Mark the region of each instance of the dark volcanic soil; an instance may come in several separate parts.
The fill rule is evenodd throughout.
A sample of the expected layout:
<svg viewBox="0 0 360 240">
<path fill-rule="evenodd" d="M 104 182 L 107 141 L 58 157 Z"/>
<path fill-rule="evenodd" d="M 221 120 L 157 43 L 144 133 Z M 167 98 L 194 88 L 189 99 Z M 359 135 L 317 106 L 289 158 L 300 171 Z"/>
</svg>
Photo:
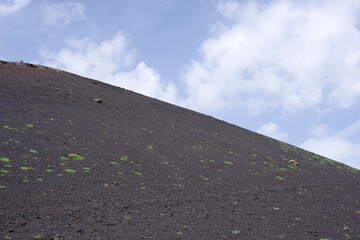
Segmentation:
<svg viewBox="0 0 360 240">
<path fill-rule="evenodd" d="M 35 65 L 0 62 L 0 239 L 234 239 L 360 239 L 360 171 L 292 146 L 201 114 L 96 81 L 53 69 Z M 102 98 L 103 102 L 95 102 L 94 98 Z"/>
</svg>

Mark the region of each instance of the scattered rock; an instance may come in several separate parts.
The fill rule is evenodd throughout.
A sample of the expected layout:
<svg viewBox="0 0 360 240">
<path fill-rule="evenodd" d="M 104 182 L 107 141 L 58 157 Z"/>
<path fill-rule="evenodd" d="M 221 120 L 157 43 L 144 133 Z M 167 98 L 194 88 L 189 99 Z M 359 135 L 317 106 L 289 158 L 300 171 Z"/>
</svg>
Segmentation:
<svg viewBox="0 0 360 240">
<path fill-rule="evenodd" d="M 114 182 L 112 183 L 104 183 L 101 185 L 105 188 L 108 188 L 113 187 L 119 184 L 117 183 L 119 182 Z"/>
<path fill-rule="evenodd" d="M 29 63 L 25 63 L 26 65 L 30 67 L 34 67 L 36 68 L 39 67 L 35 64 Z"/>
<path fill-rule="evenodd" d="M 344 228 L 343 227 L 343 231 L 350 231 L 349 227 L 345 224 L 343 224 Z"/>
<path fill-rule="evenodd" d="M 292 160 L 288 161 L 293 164 L 298 165 L 298 164 L 299 163 L 294 160 Z"/>
<path fill-rule="evenodd" d="M 100 98 L 96 98 L 92 100 L 97 103 L 100 103 L 104 100 Z"/>
</svg>

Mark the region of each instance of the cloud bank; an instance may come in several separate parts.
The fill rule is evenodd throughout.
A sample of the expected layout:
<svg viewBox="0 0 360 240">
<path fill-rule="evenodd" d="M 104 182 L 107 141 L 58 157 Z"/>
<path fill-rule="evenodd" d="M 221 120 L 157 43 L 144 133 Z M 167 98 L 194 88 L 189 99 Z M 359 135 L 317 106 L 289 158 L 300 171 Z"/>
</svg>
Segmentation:
<svg viewBox="0 0 360 240">
<path fill-rule="evenodd" d="M 9 2 L 7 3 L 0 3 L 0 17 L 12 14 L 20 10 L 30 4 L 31 0 L 11 0 L 6 2 Z"/>
<path fill-rule="evenodd" d="M 263 124 L 257 131 L 258 133 L 271 137 L 284 142 L 288 141 L 288 137 L 286 133 L 280 130 L 280 129 L 277 124 L 273 123 Z"/>
<path fill-rule="evenodd" d="M 100 41 L 96 41 L 88 38 L 72 38 L 67 40 L 66 47 L 56 52 L 49 51 L 44 48 L 39 52 L 43 59 L 43 64 L 47 65 L 84 76 L 95 79 L 117 86 L 123 87 L 145 95 L 171 102 L 175 101 L 176 97 L 175 87 L 171 84 L 167 84 L 163 82 L 159 74 L 153 69 L 147 66 L 145 62 L 141 61 L 136 64 L 136 49 L 130 47 L 130 41 L 123 33 L 119 32 L 115 35 Z"/>
<path fill-rule="evenodd" d="M 314 136 L 300 145 L 300 147 L 327 157 L 344 163 L 353 167 L 360 169 L 360 142 L 356 143 L 349 140 L 349 137 L 360 133 L 360 120 L 351 125 L 339 131 L 334 133 L 327 125 L 320 125 L 316 126 L 311 129 L 311 134 Z"/>
<path fill-rule="evenodd" d="M 43 19 L 45 25 L 55 25 L 58 27 L 62 25 L 65 25 L 71 22 L 85 19 L 85 8 L 83 4 L 74 2 L 56 3 L 46 2 L 42 4 L 41 5 L 41 12 Z"/>
<path fill-rule="evenodd" d="M 214 34 L 203 42 L 199 50 L 200 59 L 191 61 L 185 69 L 183 75 L 188 96 L 185 100 L 186 105 L 200 110 L 211 111 L 226 108 L 241 108 L 246 109 L 253 114 L 259 114 L 272 109 L 280 109 L 284 112 L 296 112 L 307 108 L 324 110 L 329 109 L 351 107 L 360 94 L 360 46 L 359 17 L 360 1 L 333 1 L 306 1 L 300 4 L 295 1 L 273 1 L 263 4 L 259 4 L 253 1 L 220 1 L 216 8 L 223 18 L 222 22 L 216 22 L 213 27 Z"/>
</svg>

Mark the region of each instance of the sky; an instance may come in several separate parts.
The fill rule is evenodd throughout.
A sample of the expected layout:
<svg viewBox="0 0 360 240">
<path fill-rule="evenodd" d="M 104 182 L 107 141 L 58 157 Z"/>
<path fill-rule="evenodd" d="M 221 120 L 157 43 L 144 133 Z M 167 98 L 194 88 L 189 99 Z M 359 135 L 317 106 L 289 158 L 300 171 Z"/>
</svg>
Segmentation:
<svg viewBox="0 0 360 240">
<path fill-rule="evenodd" d="M 236 125 L 294 145 L 360 169 L 360 1 L 352 0 L 197 0 L 0 0 L 0 59 L 10 61 L 21 61 L 46 65 L 98 80 L 206 114 Z"/>
</svg>

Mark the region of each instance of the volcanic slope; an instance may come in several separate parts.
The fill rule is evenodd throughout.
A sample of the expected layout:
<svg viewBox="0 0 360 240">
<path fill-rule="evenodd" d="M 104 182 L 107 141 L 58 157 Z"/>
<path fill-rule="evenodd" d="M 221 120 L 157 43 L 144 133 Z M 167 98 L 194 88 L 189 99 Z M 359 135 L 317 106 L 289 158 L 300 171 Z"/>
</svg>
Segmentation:
<svg viewBox="0 0 360 240">
<path fill-rule="evenodd" d="M 0 239 L 240 239 L 360 239 L 360 178 L 359 171 L 348 166 L 213 118 L 123 89 L 54 69 L 37 65 L 0 61 Z"/>
</svg>

